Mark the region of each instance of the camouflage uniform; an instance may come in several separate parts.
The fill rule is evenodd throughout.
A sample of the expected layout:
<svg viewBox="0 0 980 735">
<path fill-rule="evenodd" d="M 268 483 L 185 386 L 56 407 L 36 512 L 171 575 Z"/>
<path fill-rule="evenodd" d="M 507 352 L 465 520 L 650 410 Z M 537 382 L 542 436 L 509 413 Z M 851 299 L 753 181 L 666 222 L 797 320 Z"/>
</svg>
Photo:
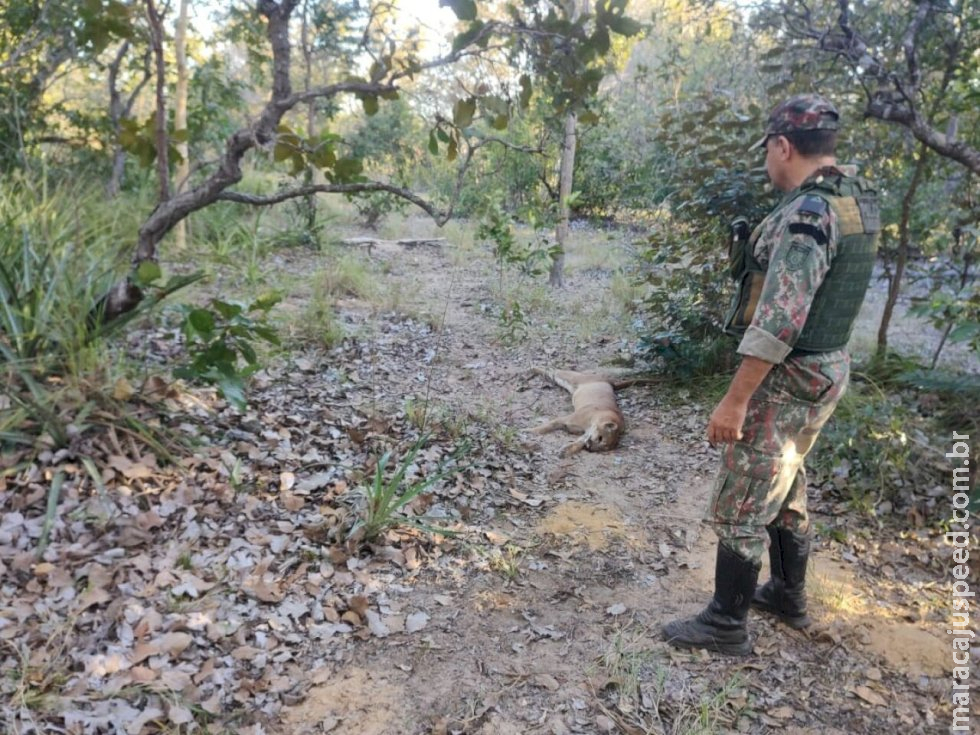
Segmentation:
<svg viewBox="0 0 980 735">
<path fill-rule="evenodd" d="M 807 529 L 805 457 L 848 386 L 849 357 L 845 349 L 822 353 L 798 353 L 792 350 L 805 325 L 811 304 L 836 253 L 839 236 L 837 217 L 830 207 L 817 214 L 805 206 L 807 198 L 794 189 L 753 233 L 751 253 L 766 272 L 752 318 L 737 351 L 775 364 L 749 402 L 741 440 L 725 446 L 722 463 L 705 520 L 713 526 L 720 540 L 747 559 L 760 562 L 768 543 L 767 524 L 805 534 Z M 818 241 L 824 232 L 826 247 Z M 830 171 L 820 171 L 813 176 L 827 175 Z"/>
<path fill-rule="evenodd" d="M 662 635 L 672 646 L 706 649 L 729 655 L 747 655 L 753 649 L 746 622 L 750 606 L 775 615 L 794 628 L 803 629 L 811 622 L 806 612 L 805 575 L 809 550 L 804 459 L 846 389 L 850 362 L 845 347 L 869 282 L 880 224 L 875 193 L 863 181 L 849 178 L 834 166 L 818 169 L 789 194 L 749 237 L 733 239 L 732 272 L 738 286 L 725 331 L 742 337 L 737 351 L 773 365 L 748 402 L 740 440 L 726 446 L 706 519 L 719 535 L 715 565 L 714 596 L 698 615 L 665 623 Z M 801 95 L 783 102 L 771 112 L 765 134 L 756 146 L 766 145 L 770 136 L 782 137 L 767 152 L 767 171 L 777 187 L 794 180 L 800 168 L 791 166 L 787 150 L 807 159 L 811 155 L 828 156 L 836 141 L 834 134 L 816 134 L 807 131 L 837 131 L 840 115 L 829 101 L 816 95 Z M 772 579 L 757 589 L 761 558 L 769 545 Z"/>
</svg>

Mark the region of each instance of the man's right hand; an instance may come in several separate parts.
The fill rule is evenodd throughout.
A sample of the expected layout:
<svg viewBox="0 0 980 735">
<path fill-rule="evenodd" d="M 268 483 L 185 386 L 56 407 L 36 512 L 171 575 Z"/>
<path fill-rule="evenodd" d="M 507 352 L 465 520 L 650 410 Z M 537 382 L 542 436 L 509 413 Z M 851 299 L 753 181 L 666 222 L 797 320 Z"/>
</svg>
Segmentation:
<svg viewBox="0 0 980 735">
<path fill-rule="evenodd" d="M 733 443 L 741 439 L 743 435 L 742 430 L 747 411 L 747 402 L 740 401 L 729 394 L 726 394 L 711 415 L 707 429 L 707 439 L 712 445 L 724 443 Z"/>
</svg>

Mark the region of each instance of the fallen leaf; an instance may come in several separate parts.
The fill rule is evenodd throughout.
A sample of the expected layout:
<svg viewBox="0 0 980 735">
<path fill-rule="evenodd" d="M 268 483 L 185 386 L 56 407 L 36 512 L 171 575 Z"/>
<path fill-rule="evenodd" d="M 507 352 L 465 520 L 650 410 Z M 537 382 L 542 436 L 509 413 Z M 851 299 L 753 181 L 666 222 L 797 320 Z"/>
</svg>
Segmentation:
<svg viewBox="0 0 980 735">
<path fill-rule="evenodd" d="M 188 724 L 194 720 L 191 710 L 179 704 L 173 704 L 169 707 L 168 714 L 168 718 L 173 724 L 178 725 Z"/>
<path fill-rule="evenodd" d="M 127 401 L 136 393 L 134 388 L 125 377 L 121 377 L 116 380 L 113 389 L 113 398 L 118 401 Z"/>
<path fill-rule="evenodd" d="M 348 607 L 360 616 L 363 617 L 370 607 L 370 602 L 367 597 L 360 595 L 353 595 L 348 601 Z"/>
<path fill-rule="evenodd" d="M 285 592 L 282 588 L 282 580 L 266 579 L 266 574 L 254 574 L 246 578 L 242 585 L 242 590 L 251 596 L 263 602 L 281 602 L 285 596 Z"/>
<path fill-rule="evenodd" d="M 878 693 L 866 686 L 860 685 L 850 690 L 864 701 L 876 706 L 887 707 L 887 701 Z"/>
<path fill-rule="evenodd" d="M 548 674 L 538 674 L 534 676 L 533 681 L 534 685 L 548 690 L 553 692 L 560 689 L 560 684 L 554 677 Z"/>
<path fill-rule="evenodd" d="M 768 715 L 781 720 L 789 719 L 793 717 L 796 711 L 792 706 L 783 706 L 767 712 Z"/>
<path fill-rule="evenodd" d="M 373 635 L 380 638 L 387 637 L 391 632 L 387 625 L 384 622 L 380 614 L 372 610 L 367 610 L 366 615 L 368 627 Z"/>
<path fill-rule="evenodd" d="M 419 611 L 408 616 L 406 620 L 405 629 L 407 633 L 414 633 L 426 627 L 430 618 L 424 611 Z"/>
</svg>

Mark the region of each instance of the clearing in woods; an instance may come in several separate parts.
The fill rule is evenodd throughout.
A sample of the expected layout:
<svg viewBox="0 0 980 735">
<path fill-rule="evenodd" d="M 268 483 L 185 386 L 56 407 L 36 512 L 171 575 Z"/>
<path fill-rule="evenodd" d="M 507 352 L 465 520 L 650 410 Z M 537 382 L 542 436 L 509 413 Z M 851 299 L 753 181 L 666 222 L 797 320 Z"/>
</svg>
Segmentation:
<svg viewBox="0 0 980 735">
<path fill-rule="evenodd" d="M 340 254 L 274 253 L 260 272 L 289 294 L 279 313 L 293 348 L 257 374 L 246 412 L 148 380 L 176 430 L 195 437 L 195 455 L 174 468 L 115 432 L 75 449 L 80 454 L 46 452 L 16 478 L 0 478 L 0 626 L 5 732 L 34 732 L 42 722 L 72 733 L 187 731 L 194 722 L 212 732 L 357 735 L 629 733 L 927 733 L 944 731 L 949 715 L 943 591 L 931 556 L 938 543 L 927 530 L 897 533 L 812 492 L 817 538 L 810 576 L 815 628 L 801 634 L 753 613 L 754 655 L 740 660 L 672 650 L 658 639 L 662 622 L 700 610 L 712 591 L 714 537 L 699 523 L 719 457 L 703 438 L 712 400 L 705 386 L 633 386 L 617 395 L 628 429 L 617 451 L 560 458 L 565 435 L 536 436 L 524 430 L 570 409 L 570 396 L 531 373 L 533 365 L 582 370 L 601 368 L 628 351 L 631 289 L 619 269 L 630 260 L 624 235 L 577 230 L 568 254 L 567 285 L 558 292 L 495 262 L 490 252 L 451 225 L 439 245 L 353 242 Z M 444 476 L 413 501 L 409 510 L 458 529 L 458 536 L 435 538 L 396 526 L 368 546 L 344 543 L 379 457 L 388 449 L 411 483 L 444 469 Z M 172 348 L 172 341 L 145 331 L 131 339 L 144 361 Z M 48 488 L 56 472 L 64 481 L 55 524 L 42 529 Z M 338 331 L 325 306 L 334 304 L 346 338 L 327 349 L 316 339 Z M 412 219 L 400 225 L 399 237 L 432 237 L 432 227 Z M 99 457 L 99 481 L 75 456 Z M 36 538 L 51 532 L 42 561 L 33 555 Z M 409 462 L 404 459 L 421 433 L 431 438 Z"/>
</svg>

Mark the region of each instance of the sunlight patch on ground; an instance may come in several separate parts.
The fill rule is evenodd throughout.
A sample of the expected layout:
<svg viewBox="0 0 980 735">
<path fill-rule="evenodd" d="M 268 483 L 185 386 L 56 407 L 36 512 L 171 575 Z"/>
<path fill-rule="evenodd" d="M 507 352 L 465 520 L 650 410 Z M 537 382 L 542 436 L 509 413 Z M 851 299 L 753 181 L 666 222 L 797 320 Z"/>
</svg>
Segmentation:
<svg viewBox="0 0 980 735">
<path fill-rule="evenodd" d="M 617 511 L 602 507 L 579 502 L 569 502 L 558 505 L 538 526 L 539 532 L 564 538 L 574 545 L 585 545 L 594 551 L 607 548 L 614 538 L 629 538 L 622 517 Z"/>
<path fill-rule="evenodd" d="M 837 621 L 845 621 L 847 625 L 861 628 L 861 641 L 871 651 L 879 655 L 897 669 L 915 674 L 942 675 L 948 666 L 948 647 L 938 635 L 900 617 L 900 610 L 891 610 L 877 606 L 864 590 L 859 587 L 851 571 L 830 560 L 812 559 L 809 578 L 811 597 L 814 603 L 812 613 L 818 624 L 832 624 Z"/>
<path fill-rule="evenodd" d="M 295 733 L 333 732 L 355 732 L 359 735 L 385 735 L 396 731 L 400 703 L 405 699 L 402 687 L 387 680 L 383 675 L 362 669 L 351 669 L 342 673 L 334 673 L 325 669 L 310 676 L 314 685 L 301 705 L 284 711 L 282 719 L 286 732 Z"/>
</svg>

